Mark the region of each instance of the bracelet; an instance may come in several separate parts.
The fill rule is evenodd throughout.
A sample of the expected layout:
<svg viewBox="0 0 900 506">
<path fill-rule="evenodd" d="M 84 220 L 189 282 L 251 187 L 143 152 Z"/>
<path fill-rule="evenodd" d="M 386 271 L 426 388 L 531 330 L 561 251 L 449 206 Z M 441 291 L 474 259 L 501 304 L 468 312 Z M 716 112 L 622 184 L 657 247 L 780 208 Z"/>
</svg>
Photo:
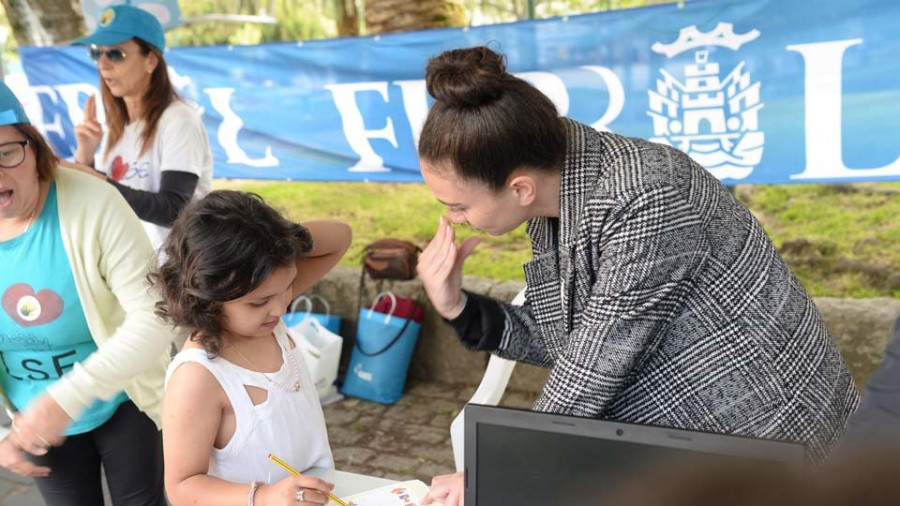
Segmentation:
<svg viewBox="0 0 900 506">
<path fill-rule="evenodd" d="M 259 481 L 253 481 L 250 486 L 248 501 L 248 506 L 254 506 L 254 498 L 258 487 L 263 483 Z"/>
</svg>

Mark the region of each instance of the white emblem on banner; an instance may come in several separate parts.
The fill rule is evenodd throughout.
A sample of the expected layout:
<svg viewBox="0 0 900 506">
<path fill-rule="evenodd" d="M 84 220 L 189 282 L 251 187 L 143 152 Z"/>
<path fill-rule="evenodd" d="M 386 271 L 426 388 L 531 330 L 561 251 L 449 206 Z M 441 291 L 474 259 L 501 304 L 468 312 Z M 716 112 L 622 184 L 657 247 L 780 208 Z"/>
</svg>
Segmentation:
<svg viewBox="0 0 900 506">
<path fill-rule="evenodd" d="M 731 23 L 719 23 L 712 32 L 702 33 L 694 25 L 681 29 L 677 41 L 670 44 L 656 43 L 651 47 L 653 51 L 671 58 L 686 51 L 694 50 L 693 62 L 683 67 L 684 78 L 683 83 L 664 69 L 660 69 L 661 78 L 656 80 L 656 90 L 649 90 L 649 114 L 653 121 L 654 136 L 651 141 L 673 146 L 686 153 L 719 179 L 744 179 L 751 173 L 762 157 L 765 135 L 759 130 L 758 113 L 764 104 L 760 100 L 760 82 L 752 82 L 744 61 L 739 62 L 723 79 L 718 63 L 710 60 L 709 46 L 717 46 L 736 51 L 743 45 L 756 39 L 761 32 L 755 30 L 739 35 L 735 34 Z"/>
</svg>

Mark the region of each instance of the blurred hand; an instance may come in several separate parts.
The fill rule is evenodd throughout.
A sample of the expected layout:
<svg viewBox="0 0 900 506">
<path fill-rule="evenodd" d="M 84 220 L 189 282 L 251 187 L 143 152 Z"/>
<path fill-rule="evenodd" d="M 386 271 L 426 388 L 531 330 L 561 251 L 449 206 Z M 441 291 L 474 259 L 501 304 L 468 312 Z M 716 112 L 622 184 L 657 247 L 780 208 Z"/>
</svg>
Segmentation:
<svg viewBox="0 0 900 506">
<path fill-rule="evenodd" d="M 75 158 L 78 163 L 89 166 L 93 165 L 94 159 L 94 154 L 102 141 L 103 131 L 101 126 L 97 119 L 96 104 L 95 95 L 91 95 L 87 100 L 85 105 L 83 122 L 75 126 L 74 131 L 76 137 L 77 145 Z"/>
<path fill-rule="evenodd" d="M 465 306 L 466 298 L 461 288 L 462 284 L 462 268 L 465 260 L 474 250 L 481 239 L 477 237 L 469 238 L 458 247 L 455 242 L 455 234 L 453 228 L 447 220 L 442 215 L 437 233 L 419 257 L 418 261 L 417 270 L 430 300 L 439 314 L 445 318 L 452 319 L 458 316 Z"/>
<path fill-rule="evenodd" d="M 13 421 L 13 429 L 9 436 L 14 445 L 34 455 L 45 455 L 51 446 L 60 446 L 66 438 L 62 434 L 72 420 L 52 397 L 48 394 L 44 393 L 30 403 L 25 410 L 15 415 Z"/>
<path fill-rule="evenodd" d="M 21 448 L 16 447 L 9 436 L 0 441 L 0 466 L 25 477 L 44 477 L 50 474 L 50 468 L 38 466 L 27 460 Z"/>
<path fill-rule="evenodd" d="M 421 504 L 424 505 L 436 504 L 436 500 L 445 506 L 464 506 L 464 476 L 462 472 L 454 474 L 439 476 L 433 478 L 430 491 L 423 500 Z"/>
</svg>

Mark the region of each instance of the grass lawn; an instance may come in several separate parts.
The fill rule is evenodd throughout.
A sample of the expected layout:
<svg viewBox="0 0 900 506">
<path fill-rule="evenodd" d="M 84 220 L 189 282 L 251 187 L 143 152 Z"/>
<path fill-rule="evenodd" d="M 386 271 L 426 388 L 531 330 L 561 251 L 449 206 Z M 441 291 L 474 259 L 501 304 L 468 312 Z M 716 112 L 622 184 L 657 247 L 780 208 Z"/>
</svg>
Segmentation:
<svg viewBox="0 0 900 506">
<path fill-rule="evenodd" d="M 736 195 L 761 221 L 797 275 L 813 295 L 851 297 L 900 296 L 900 183 L 862 183 L 850 185 L 739 186 Z M 215 180 L 215 189 L 236 189 L 258 193 L 268 202 L 294 219 L 335 218 L 349 223 L 354 231 L 354 244 L 341 264 L 359 266 L 361 247 L 373 240 L 386 237 L 404 238 L 424 246 L 434 233 L 442 210 L 423 184 L 280 182 Z M 499 279 L 523 279 L 521 265 L 530 258 L 530 246 L 523 227 L 503 237 L 488 237 L 466 262 L 466 274 Z M 464 238 L 474 234 L 472 230 L 459 229 L 459 237 Z"/>
</svg>

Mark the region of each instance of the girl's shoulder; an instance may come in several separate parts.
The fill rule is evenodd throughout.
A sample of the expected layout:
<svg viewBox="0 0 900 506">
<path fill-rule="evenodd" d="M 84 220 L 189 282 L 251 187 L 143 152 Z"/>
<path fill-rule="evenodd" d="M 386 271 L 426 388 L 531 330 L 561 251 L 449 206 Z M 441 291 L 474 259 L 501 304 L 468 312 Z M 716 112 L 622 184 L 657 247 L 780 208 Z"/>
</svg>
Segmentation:
<svg viewBox="0 0 900 506">
<path fill-rule="evenodd" d="M 177 353 L 169 365 L 166 376 L 165 383 L 166 391 L 171 387 L 180 388 L 184 386 L 192 389 L 199 388 L 205 390 L 212 390 L 221 389 L 214 362 L 215 358 L 209 356 L 202 347 L 188 347 L 189 341 L 183 349 Z"/>
<path fill-rule="evenodd" d="M 225 398 L 225 392 L 216 375 L 199 360 L 173 360 L 168 369 L 165 380 L 165 397 L 171 402 L 197 402 L 202 400 L 206 403 L 212 402 L 216 404 L 222 404 Z"/>
<path fill-rule="evenodd" d="M 199 361 L 182 361 L 172 361 L 166 375 L 165 386 L 165 392 L 163 400 L 164 426 L 172 416 L 179 418 L 186 416 L 191 417 L 213 415 L 220 412 L 228 405 L 227 394 L 216 376 Z"/>
</svg>

